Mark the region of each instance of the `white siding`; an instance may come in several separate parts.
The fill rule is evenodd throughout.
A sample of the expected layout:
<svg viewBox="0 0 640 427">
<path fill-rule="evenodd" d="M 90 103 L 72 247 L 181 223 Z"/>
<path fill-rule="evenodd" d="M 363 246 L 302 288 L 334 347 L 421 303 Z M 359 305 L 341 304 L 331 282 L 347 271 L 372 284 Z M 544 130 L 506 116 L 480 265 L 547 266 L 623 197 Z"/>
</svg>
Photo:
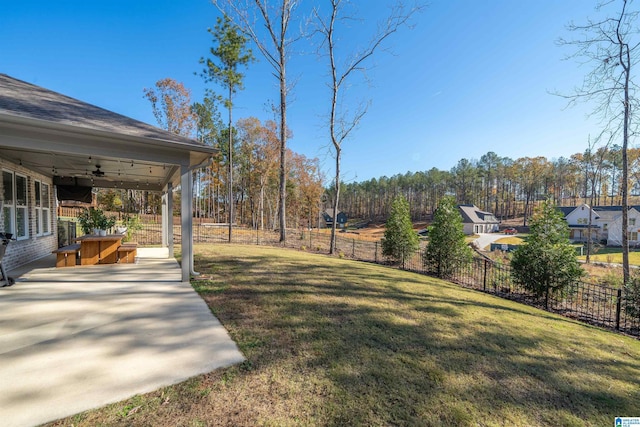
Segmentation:
<svg viewBox="0 0 640 427">
<path fill-rule="evenodd" d="M 589 214 L 591 211 L 591 218 L 592 224 L 596 224 L 596 220 L 598 216 L 588 205 L 583 204 L 575 208 L 571 213 L 566 216 L 566 220 L 569 225 L 580 225 L 587 226 L 589 222 Z"/>
<path fill-rule="evenodd" d="M 629 246 L 635 246 L 640 244 L 639 236 L 640 236 L 640 212 L 632 208 L 629 210 L 628 215 L 629 224 L 626 231 L 631 234 L 635 239 L 629 239 Z M 622 214 L 609 225 L 609 231 L 607 243 L 608 246 L 622 246 Z"/>
</svg>

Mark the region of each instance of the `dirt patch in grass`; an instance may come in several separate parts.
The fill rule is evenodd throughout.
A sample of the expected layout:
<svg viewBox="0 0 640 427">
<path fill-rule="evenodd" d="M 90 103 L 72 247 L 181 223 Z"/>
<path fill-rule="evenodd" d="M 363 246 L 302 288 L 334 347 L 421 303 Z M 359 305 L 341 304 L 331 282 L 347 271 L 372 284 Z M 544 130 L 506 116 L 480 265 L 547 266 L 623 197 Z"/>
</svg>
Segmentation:
<svg viewBox="0 0 640 427">
<path fill-rule="evenodd" d="M 427 277 L 368 264 L 293 251 L 252 246 L 210 245 L 195 247 L 197 270 L 209 275 L 206 279 L 192 282 L 217 317 L 221 320 L 248 360 L 243 364 L 203 375 L 177 385 L 63 420 L 51 425 L 80 426 L 107 425 L 137 426 L 166 425 L 193 426 L 385 426 L 392 425 L 415 426 L 555 426 L 560 425 L 593 426 L 611 425 L 615 415 L 640 413 L 640 342 L 531 308 Z"/>
<path fill-rule="evenodd" d="M 353 228 L 347 228 L 344 232 L 338 231 L 342 236 L 370 242 L 379 242 L 384 237 L 385 227 L 385 223 L 371 223 L 365 227 L 357 229 Z M 429 223 L 425 222 L 415 222 L 413 225 L 414 230 L 417 232 L 429 226 Z M 326 234 L 331 234 L 331 229 L 320 229 L 319 232 Z"/>
</svg>

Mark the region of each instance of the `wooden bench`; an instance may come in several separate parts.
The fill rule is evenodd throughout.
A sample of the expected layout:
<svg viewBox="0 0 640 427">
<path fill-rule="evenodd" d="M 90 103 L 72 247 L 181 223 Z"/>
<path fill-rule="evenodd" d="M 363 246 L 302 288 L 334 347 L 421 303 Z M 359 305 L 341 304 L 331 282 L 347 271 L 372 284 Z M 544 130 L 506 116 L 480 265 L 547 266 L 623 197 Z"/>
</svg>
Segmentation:
<svg viewBox="0 0 640 427">
<path fill-rule="evenodd" d="M 134 263 L 137 256 L 137 243 L 133 242 L 126 242 L 121 245 L 117 250 L 118 256 L 118 263 Z"/>
<path fill-rule="evenodd" d="M 66 246 L 65 246 L 51 252 L 57 254 L 56 267 L 71 267 L 76 265 L 77 257 L 80 251 L 81 244 L 78 243 Z"/>
</svg>

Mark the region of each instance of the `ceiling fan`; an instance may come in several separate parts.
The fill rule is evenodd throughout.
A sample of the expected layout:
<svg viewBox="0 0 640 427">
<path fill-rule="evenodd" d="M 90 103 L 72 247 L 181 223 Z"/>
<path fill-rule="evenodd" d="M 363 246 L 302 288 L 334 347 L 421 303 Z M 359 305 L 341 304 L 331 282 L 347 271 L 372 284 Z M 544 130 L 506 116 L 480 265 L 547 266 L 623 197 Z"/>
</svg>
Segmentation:
<svg viewBox="0 0 640 427">
<path fill-rule="evenodd" d="M 104 172 L 100 170 L 100 166 L 101 167 L 98 163 L 96 166 L 96 170 L 91 172 L 93 176 L 98 177 L 102 177 L 106 174 Z"/>
</svg>

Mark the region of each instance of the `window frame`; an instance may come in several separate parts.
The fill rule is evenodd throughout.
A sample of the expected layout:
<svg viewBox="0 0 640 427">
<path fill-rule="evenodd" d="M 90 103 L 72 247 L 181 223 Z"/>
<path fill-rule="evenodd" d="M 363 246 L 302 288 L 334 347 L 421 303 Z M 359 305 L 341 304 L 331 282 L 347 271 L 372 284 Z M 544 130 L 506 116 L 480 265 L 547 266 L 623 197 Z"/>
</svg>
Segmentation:
<svg viewBox="0 0 640 427">
<path fill-rule="evenodd" d="M 3 168 L 2 170 L 3 190 L 2 197 L 3 225 L 5 233 L 11 233 L 16 240 L 27 240 L 30 236 L 29 188 L 29 177 L 25 175 L 12 170 Z M 24 204 L 18 204 L 18 178 L 24 179 Z M 7 197 L 7 189 L 5 183 L 5 174 L 9 175 L 11 179 L 10 197 Z M 23 218 L 20 225 L 18 221 L 18 212 L 23 213 Z M 24 231 L 23 235 L 18 234 L 21 225 Z"/>
<path fill-rule="evenodd" d="M 51 221 L 50 210 L 51 203 L 50 196 L 51 192 L 50 190 L 51 186 L 41 180 L 34 179 L 34 198 L 35 202 L 34 209 L 36 232 L 37 237 L 47 236 L 51 234 L 51 228 L 50 219 Z"/>
<path fill-rule="evenodd" d="M 29 182 L 28 176 L 15 172 L 14 173 L 14 195 L 15 217 L 15 230 L 14 237 L 18 240 L 24 240 L 29 238 L 29 203 L 28 180 Z M 18 177 L 23 178 L 24 180 L 24 187 L 25 197 L 24 204 L 18 204 L 18 199 L 17 195 L 18 191 Z M 18 219 L 18 212 L 20 211 L 24 212 L 23 224 L 24 230 L 24 235 L 18 235 L 19 226 Z"/>
<path fill-rule="evenodd" d="M 34 207 L 35 231 L 35 235 L 38 237 L 43 235 L 42 212 L 42 208 L 40 199 L 42 194 L 42 181 L 34 179 L 34 198 L 35 202 Z"/>
<path fill-rule="evenodd" d="M 42 221 L 43 236 L 47 236 L 52 234 L 51 219 L 51 185 L 47 183 L 41 182 L 41 197 Z M 45 193 L 46 195 L 46 204 L 45 201 Z M 46 187 L 46 192 L 44 191 Z"/>
<path fill-rule="evenodd" d="M 2 192 L 3 206 L 2 210 L 3 216 L 3 222 L 4 232 L 7 233 L 16 234 L 16 225 L 15 202 L 15 176 L 14 172 L 7 169 L 2 169 L 3 193 Z M 11 177 L 11 197 L 7 198 L 7 189 L 5 183 L 5 174 L 9 174 Z"/>
</svg>

